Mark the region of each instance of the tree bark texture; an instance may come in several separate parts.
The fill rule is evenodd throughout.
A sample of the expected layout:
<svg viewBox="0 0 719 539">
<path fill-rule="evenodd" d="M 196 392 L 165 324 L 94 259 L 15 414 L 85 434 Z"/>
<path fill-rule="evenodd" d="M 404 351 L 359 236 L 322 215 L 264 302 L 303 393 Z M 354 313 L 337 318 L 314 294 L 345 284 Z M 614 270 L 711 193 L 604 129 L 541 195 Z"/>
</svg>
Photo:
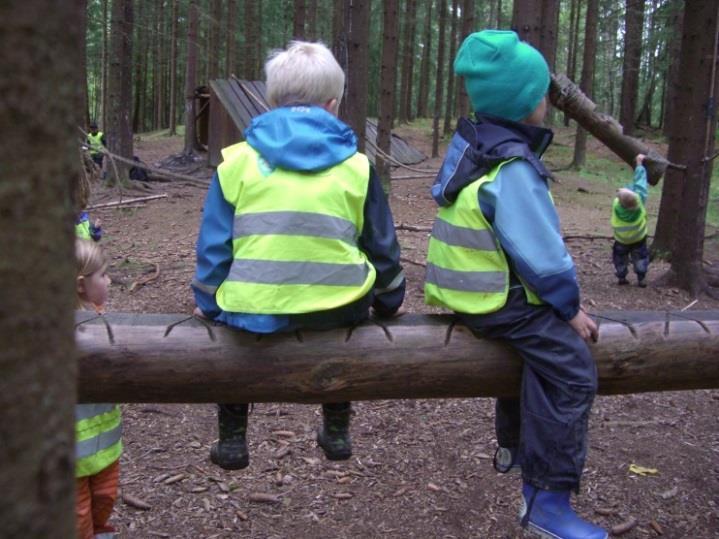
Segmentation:
<svg viewBox="0 0 719 539">
<path fill-rule="evenodd" d="M 442 116 L 444 82 L 445 46 L 445 28 L 447 21 L 447 0 L 439 0 L 439 29 L 435 91 L 435 101 L 433 125 L 432 154 L 433 159 L 439 155 L 440 120 Z"/>
<path fill-rule="evenodd" d="M 426 0 L 425 25 L 423 35 L 423 39 L 422 56 L 420 70 L 419 87 L 417 103 L 417 116 L 420 118 L 428 118 L 428 108 L 430 81 L 429 75 L 430 71 L 432 43 L 432 6 L 433 0 Z"/>
<path fill-rule="evenodd" d="M 169 86 L 169 112 L 168 123 L 170 136 L 175 135 L 177 122 L 177 62 L 178 58 L 177 49 L 178 27 L 177 28 L 178 10 L 178 4 L 179 0 L 172 0 L 172 14 L 170 44 L 170 63 Z M 228 55 L 231 53 L 228 50 Z"/>
<path fill-rule="evenodd" d="M 626 9 L 624 41 L 624 52 L 621 95 L 620 99 L 621 105 L 619 121 L 623 127 L 624 133 L 628 135 L 633 135 L 636 112 L 636 105 L 638 93 L 639 71 L 642 48 L 642 34 L 644 18 L 644 0 L 626 0 Z"/>
<path fill-rule="evenodd" d="M 198 14 L 196 0 L 190 0 L 188 7 L 188 16 L 187 50 L 186 59 L 185 90 L 185 137 L 183 154 L 187 156 L 193 155 L 197 138 L 196 131 L 194 90 L 196 85 L 197 57 L 198 50 L 197 33 Z"/>
<path fill-rule="evenodd" d="M 79 376 L 79 399 L 83 402 L 327 402 L 406 398 L 491 397 L 517 395 L 520 383 L 521 359 L 501 342 L 476 338 L 466 327 L 452 324 L 452 317 L 411 315 L 381 323 L 368 322 L 352 329 L 260 336 L 219 326 L 206 325 L 181 315 L 129 315 L 113 314 L 106 317 L 113 338 L 104 324 L 97 319 L 77 326 L 76 337 L 80 351 Z M 719 387 L 719 311 L 672 313 L 603 313 L 599 321 L 599 340 L 591 348 L 599 371 L 599 393 L 607 394 Z"/>
<path fill-rule="evenodd" d="M 10 538 L 66 538 L 75 536 L 74 507 L 74 404 L 76 389 L 76 366 L 72 331 L 74 267 L 71 197 L 73 180 L 80 174 L 78 154 L 78 117 L 81 109 L 83 38 L 84 27 L 78 23 L 85 2 L 70 0 L 66 2 L 7 0 L 0 2 L 0 100 L 0 124 L 13 129 L 0 146 L 0 168 L 2 175 L 0 194 L 0 375 L 0 535 Z"/>
<path fill-rule="evenodd" d="M 248 80 L 257 80 L 259 77 L 259 67 L 260 61 L 258 51 L 257 43 L 260 39 L 258 20 L 258 7 L 255 1 L 245 1 L 245 42 L 243 59 L 244 61 L 244 70 L 243 68 L 244 77 Z"/>
<path fill-rule="evenodd" d="M 379 112 L 377 135 L 377 147 L 387 155 L 391 155 L 391 134 L 394 117 L 394 90 L 396 82 L 396 51 L 398 44 L 398 8 L 399 0 L 385 0 L 383 4 L 383 38 L 380 77 L 380 89 Z M 378 152 L 376 158 L 376 168 L 385 188 L 389 191 L 390 165 Z"/>
<path fill-rule="evenodd" d="M 581 80 L 580 83 L 580 88 L 585 95 L 591 99 L 593 95 L 593 88 L 595 64 L 595 59 L 597 47 L 598 0 L 588 0 L 587 6 L 585 26 L 585 34 Z M 587 134 L 582 127 L 578 127 L 576 134 L 573 160 L 571 165 L 575 168 L 580 168 L 584 165 L 586 158 L 586 150 Z"/>
<path fill-rule="evenodd" d="M 475 8 L 475 4 L 474 0 L 463 0 L 462 17 L 462 23 L 461 36 L 459 40 L 460 45 L 469 35 L 475 31 L 474 25 L 475 21 L 475 17 L 474 12 Z M 457 115 L 464 116 L 470 113 L 470 105 L 464 82 L 463 80 L 457 84 Z"/>
<path fill-rule="evenodd" d="M 294 0 L 293 35 L 293 39 L 305 39 L 305 25 L 306 13 L 305 0 Z"/>
<path fill-rule="evenodd" d="M 209 52 L 207 60 L 209 65 L 208 68 L 208 82 L 219 77 L 221 49 L 221 9 L 222 5 L 221 0 L 210 0 L 211 8 L 208 27 L 209 35 Z"/>
<path fill-rule="evenodd" d="M 236 74 L 236 27 L 237 10 L 236 9 L 236 0 L 227 0 L 226 40 L 225 75 L 228 79 L 231 75 Z"/>
<path fill-rule="evenodd" d="M 458 38 L 457 34 L 458 30 L 458 20 L 459 0 L 452 0 L 450 44 L 448 63 L 448 81 L 444 123 L 443 130 L 444 134 L 449 134 L 452 130 L 453 122 L 455 115 L 455 84 L 461 84 L 453 69 L 453 64 L 457 50 L 458 44 Z"/>
<path fill-rule="evenodd" d="M 402 63 L 400 83 L 400 90 L 398 95 L 399 105 L 399 110 L 398 119 L 400 123 L 406 123 L 412 119 L 412 101 L 411 97 L 413 86 L 412 82 L 413 78 L 414 52 L 415 33 L 416 23 L 417 0 L 406 0 L 402 42 Z"/>
<path fill-rule="evenodd" d="M 570 80 L 576 80 L 577 55 L 578 47 L 579 23 L 581 16 L 581 0 L 571 0 L 570 23 L 569 41 L 567 59 L 567 75 Z M 564 122 L 565 128 L 569 126 L 570 117 L 565 112 L 564 117 Z"/>
<path fill-rule="evenodd" d="M 364 151 L 367 114 L 369 54 L 369 42 L 370 0 L 351 0 L 351 5 L 346 9 L 347 25 L 348 64 L 346 74 L 347 84 L 347 116 L 346 120 L 355 132 L 359 151 Z"/>
<path fill-rule="evenodd" d="M 596 104 L 584 95 L 578 87 L 564 75 L 552 75 L 549 94 L 550 100 L 554 106 L 565 113 L 607 146 L 628 164 L 634 168 L 636 155 L 641 152 L 649 157 L 645 162 L 649 184 L 653 185 L 657 184 L 667 168 L 667 160 L 652 148 L 648 146 L 641 141 L 623 134 L 621 127 L 613 117 L 595 111 Z"/>
<path fill-rule="evenodd" d="M 115 0 L 112 4 L 111 19 L 109 88 L 108 119 L 105 129 L 108 149 L 112 153 L 131 160 L 133 156 L 132 107 L 132 56 L 133 8 L 133 0 Z M 110 168 L 110 173 L 114 178 L 116 166 L 117 172 L 117 181 L 122 182 L 128 180 L 129 165 L 117 161 L 114 166 Z"/>
<path fill-rule="evenodd" d="M 674 238 L 672 253 L 671 269 L 681 286 L 697 295 L 706 287 L 702 268 L 706 215 L 713 161 L 707 159 L 714 154 L 715 144 L 716 115 L 715 104 L 719 89 L 717 69 L 719 34 L 719 4 L 698 0 L 687 0 L 679 69 L 679 86 L 677 92 L 677 114 L 681 121 L 674 122 L 668 150 L 670 161 L 687 164 L 687 168 L 682 183 L 681 201 L 679 206 L 680 224 Z"/>
</svg>

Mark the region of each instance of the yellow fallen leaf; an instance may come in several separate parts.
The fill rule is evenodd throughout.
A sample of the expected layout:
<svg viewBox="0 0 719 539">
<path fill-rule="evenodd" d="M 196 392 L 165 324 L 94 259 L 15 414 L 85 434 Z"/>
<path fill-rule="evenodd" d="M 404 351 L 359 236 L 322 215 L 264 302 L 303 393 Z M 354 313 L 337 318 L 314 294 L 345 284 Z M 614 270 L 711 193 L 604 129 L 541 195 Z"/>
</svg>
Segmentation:
<svg viewBox="0 0 719 539">
<path fill-rule="evenodd" d="M 653 468 L 649 468 L 632 463 L 629 467 L 629 472 L 632 473 L 643 476 L 658 475 L 659 473 L 658 469 Z"/>
</svg>

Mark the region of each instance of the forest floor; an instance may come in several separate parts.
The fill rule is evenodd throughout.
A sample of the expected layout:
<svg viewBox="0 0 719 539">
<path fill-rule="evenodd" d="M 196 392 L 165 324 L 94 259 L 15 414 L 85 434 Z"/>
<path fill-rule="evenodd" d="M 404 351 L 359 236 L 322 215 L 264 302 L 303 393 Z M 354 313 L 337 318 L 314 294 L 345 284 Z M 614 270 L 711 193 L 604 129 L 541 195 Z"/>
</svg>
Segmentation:
<svg viewBox="0 0 719 539">
<path fill-rule="evenodd" d="M 124 404 L 124 445 L 121 486 L 126 502 L 118 502 L 113 519 L 123 538 L 381 538 L 504 539 L 524 537 L 517 523 L 521 478 L 496 474 L 491 463 L 495 447 L 492 399 L 449 399 L 356 402 L 352 426 L 354 457 L 343 464 L 326 461 L 315 443 L 315 430 L 321 419 L 318 405 L 256 404 L 250 418 L 248 437 L 251 453 L 250 468 L 230 473 L 212 465 L 207 454 L 217 435 L 215 405 Z M 638 522 L 623 538 L 719 538 L 719 390 L 635 394 L 597 398 L 590 419 L 589 452 L 581 492 L 573 503 L 584 517 L 610 529 L 633 518 Z M 167 192 L 167 198 L 133 206 L 90 210 L 91 217 L 101 217 L 105 233 L 102 244 L 111 260 L 112 283 L 108 311 L 190 314 L 194 304 L 189 286 L 194 270 L 194 248 L 205 188 L 180 182 L 153 183 L 121 193 L 124 198 Z M 565 235 L 576 236 L 567 242 L 578 268 L 585 306 L 591 312 L 614 309 L 659 310 L 683 309 L 693 301 L 683 290 L 657 287 L 652 281 L 668 269 L 666 263 L 651 264 L 648 289 L 616 286 L 611 260 L 609 209 L 616 186 L 630 182 L 632 171 L 592 139 L 587 170 L 582 175 L 560 170 L 552 189 Z M 429 228 L 436 212 L 428 192 L 433 178 L 393 181 L 390 201 L 396 223 Z M 427 232 L 398 231 L 408 283 L 405 307 L 410 312 L 434 312 L 423 304 L 422 289 Z M 137 137 L 135 153 L 152 165 L 181 150 L 182 140 L 154 134 Z M 571 160 L 573 133 L 562 128 L 545 160 L 553 170 Z M 430 138 L 425 124 L 402 127 L 399 133 L 428 155 Z M 95 187 L 92 203 L 119 199 L 118 188 Z M 704 249 L 707 263 L 719 264 L 719 241 L 715 233 Z M 650 231 L 656 219 L 661 187 L 653 187 L 649 196 Z M 703 296 L 690 309 L 719 310 L 719 303 Z M 657 469 L 646 477 L 629 472 L 631 464 Z M 414 168 L 436 171 L 441 160 L 432 158 Z M 208 181 L 213 171 L 197 166 L 194 175 Z M 156 266 L 160 275 L 141 287 L 132 284 L 152 276 Z M 269 502 L 253 501 L 257 493 L 270 494 Z M 137 500 L 148 504 L 146 509 L 137 508 Z"/>
</svg>

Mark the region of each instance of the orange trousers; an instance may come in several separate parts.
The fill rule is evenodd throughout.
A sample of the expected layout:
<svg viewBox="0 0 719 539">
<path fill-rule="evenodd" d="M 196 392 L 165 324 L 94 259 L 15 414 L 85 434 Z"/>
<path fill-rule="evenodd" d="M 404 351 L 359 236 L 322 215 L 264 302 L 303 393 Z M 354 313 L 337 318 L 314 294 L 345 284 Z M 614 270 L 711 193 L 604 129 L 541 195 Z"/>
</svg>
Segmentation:
<svg viewBox="0 0 719 539">
<path fill-rule="evenodd" d="M 92 476 L 76 478 L 76 505 L 77 539 L 93 539 L 96 534 L 114 532 L 114 528 L 107 524 L 118 494 L 119 472 L 119 460 Z"/>
</svg>

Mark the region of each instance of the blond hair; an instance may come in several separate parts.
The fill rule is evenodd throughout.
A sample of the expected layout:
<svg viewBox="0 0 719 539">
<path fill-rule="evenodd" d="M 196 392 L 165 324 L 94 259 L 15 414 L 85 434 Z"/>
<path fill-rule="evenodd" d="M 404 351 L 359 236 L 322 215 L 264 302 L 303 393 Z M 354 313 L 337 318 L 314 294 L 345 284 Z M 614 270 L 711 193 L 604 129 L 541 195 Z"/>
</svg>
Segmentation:
<svg viewBox="0 0 719 539">
<path fill-rule="evenodd" d="M 332 53 L 323 43 L 317 42 L 291 41 L 286 49 L 273 51 L 265 64 L 267 99 L 272 108 L 295 104 L 307 104 L 322 105 L 336 98 L 338 106 L 344 91 L 345 75 Z"/>
<path fill-rule="evenodd" d="M 631 190 L 626 188 L 620 188 L 617 193 L 617 197 L 621 206 L 626 209 L 633 209 L 637 208 L 639 203 L 639 199 L 638 195 Z"/>
</svg>

